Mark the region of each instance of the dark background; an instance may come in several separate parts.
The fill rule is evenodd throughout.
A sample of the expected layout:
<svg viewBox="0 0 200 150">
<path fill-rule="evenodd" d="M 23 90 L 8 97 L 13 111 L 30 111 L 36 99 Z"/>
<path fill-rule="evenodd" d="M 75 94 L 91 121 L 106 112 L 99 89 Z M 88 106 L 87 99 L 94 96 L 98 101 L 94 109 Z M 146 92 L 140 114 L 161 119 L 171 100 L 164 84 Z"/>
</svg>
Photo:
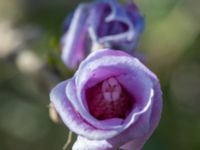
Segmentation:
<svg viewBox="0 0 200 150">
<path fill-rule="evenodd" d="M 67 70 L 60 59 L 59 39 L 62 33 L 61 27 L 64 19 L 69 12 L 73 11 L 80 1 L 56 0 L 58 1 L 40 0 L 0 0 L 0 150 L 60 150 L 67 139 L 68 129 L 62 124 L 56 124 L 51 121 L 48 113 L 49 95 L 49 90 L 60 81 L 66 79 L 72 75 L 72 71 Z M 164 107 L 161 121 L 159 126 L 145 146 L 144 150 L 200 150 L 200 16 L 200 0 L 135 0 L 144 16 L 146 21 L 146 29 L 141 39 L 140 45 L 138 49 L 146 55 L 147 61 L 147 66 L 159 76 L 163 92 Z"/>
</svg>

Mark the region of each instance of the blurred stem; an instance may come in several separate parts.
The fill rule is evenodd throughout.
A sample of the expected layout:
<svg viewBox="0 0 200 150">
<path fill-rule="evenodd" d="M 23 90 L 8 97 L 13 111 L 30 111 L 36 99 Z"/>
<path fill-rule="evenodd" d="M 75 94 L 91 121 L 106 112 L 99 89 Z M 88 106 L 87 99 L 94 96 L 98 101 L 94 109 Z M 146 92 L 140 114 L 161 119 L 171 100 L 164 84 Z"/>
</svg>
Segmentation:
<svg viewBox="0 0 200 150">
<path fill-rule="evenodd" d="M 63 150 L 67 150 L 67 149 L 69 146 L 72 140 L 72 135 L 73 135 L 72 131 L 69 131 L 67 140 L 64 146 L 63 145 Z"/>
</svg>

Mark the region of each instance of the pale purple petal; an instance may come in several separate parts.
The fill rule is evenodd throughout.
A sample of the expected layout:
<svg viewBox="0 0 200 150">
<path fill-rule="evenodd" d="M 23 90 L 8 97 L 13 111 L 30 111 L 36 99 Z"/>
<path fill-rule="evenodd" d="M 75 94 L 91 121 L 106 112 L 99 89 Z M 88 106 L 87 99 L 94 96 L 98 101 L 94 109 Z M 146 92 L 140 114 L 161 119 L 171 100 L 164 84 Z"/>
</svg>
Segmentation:
<svg viewBox="0 0 200 150">
<path fill-rule="evenodd" d="M 83 119 L 90 122 L 93 126 L 99 129 L 111 130 L 115 128 L 117 126 L 122 124 L 122 119 L 117 118 L 109 119 L 102 121 L 100 121 L 95 118 L 90 114 L 88 110 L 87 105 L 85 102 L 84 106 L 82 102 L 80 103 L 81 100 L 77 97 L 78 90 L 77 92 L 76 86 L 73 78 L 72 80 L 70 80 L 66 87 L 66 95 L 68 96 L 69 100 L 72 104 L 74 106 L 75 110 L 79 112 Z M 116 130 L 115 135 L 119 133 L 118 132 L 120 131 Z M 112 135 L 108 137 L 110 137 L 114 136 L 114 134 L 110 135 Z"/>
<path fill-rule="evenodd" d="M 126 3 L 123 5 L 116 1 L 118 0 L 100 0 L 95 2 L 84 4 L 79 5 L 79 6 L 74 13 L 72 19 L 69 18 L 65 26 L 67 29 L 67 31 L 62 38 L 61 42 L 62 48 L 62 59 L 67 66 L 72 69 L 75 69 L 78 65 L 88 54 L 91 49 L 96 45 L 100 45 L 100 47 L 104 47 L 123 50 L 133 54 L 138 43 L 138 40 L 144 28 L 144 19 L 137 8 L 134 3 Z"/>
<path fill-rule="evenodd" d="M 72 150 L 116 150 L 116 147 L 112 147 L 114 146 L 112 145 L 105 140 L 98 140 L 100 141 L 94 140 L 89 140 L 83 137 L 79 136 L 78 137 L 76 141 L 73 146 Z"/>
<path fill-rule="evenodd" d="M 61 44 L 62 46 L 62 59 L 66 65 L 70 68 L 75 68 L 85 56 L 85 49 L 87 38 L 87 30 L 86 19 L 88 15 L 88 8 L 89 6 L 85 4 L 81 4 L 75 11 L 68 30 L 62 38 Z"/>
<path fill-rule="evenodd" d="M 88 150 L 92 149 L 99 150 L 115 149 L 121 147 L 131 150 L 130 147 L 135 150 L 139 150 L 157 127 L 160 118 L 162 107 L 162 94 L 157 77 L 145 66 L 136 58 L 131 56 L 126 53 L 119 51 L 108 49 L 104 49 L 91 54 L 82 62 L 73 78 L 70 80 L 63 82 L 51 91 L 51 100 L 55 106 L 63 121 L 70 129 L 79 135 L 79 137 L 73 148 L 74 150 L 84 148 Z M 116 118 L 101 120 L 99 120 L 92 115 L 88 109 L 88 102 L 86 99 L 86 90 L 111 77 L 115 77 L 127 92 L 131 94 L 134 101 L 133 107 L 130 113 L 124 118 Z"/>
<path fill-rule="evenodd" d="M 162 100 L 161 93 L 163 92 L 161 92 L 159 84 L 155 84 L 155 88 L 154 89 L 156 94 L 155 95 L 153 99 L 154 99 L 153 106 L 152 105 L 152 110 L 150 118 L 150 124 L 149 122 L 150 127 L 148 131 L 142 136 L 134 139 L 129 141 L 131 142 L 127 143 L 124 141 L 126 144 L 121 147 L 122 149 L 129 150 L 140 150 L 143 146 L 145 143 L 149 138 L 151 136 L 155 129 L 158 125 L 160 118 L 162 110 L 162 103 L 161 98 Z M 138 129 L 133 126 L 130 129 L 121 134 L 119 134 L 119 138 L 121 136 L 130 136 L 130 140 L 131 139 L 132 135 L 128 134 L 129 133 L 134 133 L 135 129 Z M 118 142 L 116 141 L 118 140 L 114 139 L 115 142 Z"/>
<path fill-rule="evenodd" d="M 74 86 L 76 86 L 77 99 L 76 104 L 78 110 L 85 120 L 90 121 L 91 124 L 99 128 L 106 129 L 116 129 L 120 130 L 123 128 L 127 128 L 129 125 L 121 124 L 117 124 L 114 126 L 106 126 L 103 122 L 96 119 L 88 112 L 87 105 L 85 98 L 84 92 L 86 88 L 91 87 L 96 84 L 102 81 L 111 76 L 118 76 L 119 79 L 127 90 L 132 93 L 136 92 L 135 93 L 136 98 L 141 100 L 137 104 L 138 109 L 134 113 L 142 111 L 143 110 L 139 108 L 143 108 L 149 102 L 148 97 L 150 96 L 150 92 L 152 85 L 152 83 L 148 75 L 143 74 L 149 71 L 144 72 L 141 70 L 144 66 L 135 58 L 129 56 L 125 53 L 118 51 L 107 50 L 103 50 L 95 53 L 97 55 L 91 55 L 87 59 L 83 61 L 76 74 Z M 126 75 L 124 78 L 124 74 L 131 74 L 131 80 L 134 85 L 129 85 L 129 83 L 126 83 Z M 128 88 L 131 87 L 131 89 Z M 69 90 L 70 92 L 70 87 Z"/>
<path fill-rule="evenodd" d="M 50 99 L 54 106 L 55 106 L 56 110 L 59 114 L 65 125 L 67 125 L 69 128 L 71 130 L 79 135 L 82 135 L 90 139 L 106 139 L 111 137 L 117 133 L 118 133 L 117 131 L 113 130 L 102 130 L 95 128 L 86 122 L 77 112 L 67 98 L 65 93 L 65 89 L 69 81 L 69 80 L 65 81 L 64 81 L 59 84 L 53 89 L 52 90 L 50 94 Z"/>
<path fill-rule="evenodd" d="M 153 84 L 151 80 L 150 80 L 148 76 L 138 70 L 139 71 L 135 71 L 131 74 L 124 74 L 117 77 L 118 80 L 129 93 L 134 97 L 136 101 L 135 104 L 137 108 L 143 108 L 146 104 L 150 94 L 151 90 L 153 86 Z"/>
</svg>

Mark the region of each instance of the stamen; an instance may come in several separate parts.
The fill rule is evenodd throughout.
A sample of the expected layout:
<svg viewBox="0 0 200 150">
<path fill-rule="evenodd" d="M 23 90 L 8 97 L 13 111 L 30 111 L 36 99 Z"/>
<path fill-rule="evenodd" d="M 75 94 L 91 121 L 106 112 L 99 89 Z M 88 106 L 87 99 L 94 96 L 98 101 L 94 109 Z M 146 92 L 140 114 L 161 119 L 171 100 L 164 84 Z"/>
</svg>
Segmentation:
<svg viewBox="0 0 200 150">
<path fill-rule="evenodd" d="M 110 92 L 103 92 L 103 97 L 104 95 L 105 100 L 110 101 L 112 101 L 112 96 Z"/>
<path fill-rule="evenodd" d="M 113 86 L 119 85 L 117 80 L 114 78 L 112 77 L 107 80 L 110 85 Z"/>
<path fill-rule="evenodd" d="M 122 91 L 121 87 L 119 83 L 116 79 L 112 77 L 113 78 L 109 78 L 109 79 L 104 81 L 102 85 L 102 92 L 105 100 L 110 101 L 115 101 L 119 99 L 120 97 L 121 91 Z"/>
<path fill-rule="evenodd" d="M 113 101 L 115 101 L 119 99 L 120 95 L 120 93 L 118 92 L 114 92 L 116 91 L 112 92 L 112 97 Z"/>
</svg>

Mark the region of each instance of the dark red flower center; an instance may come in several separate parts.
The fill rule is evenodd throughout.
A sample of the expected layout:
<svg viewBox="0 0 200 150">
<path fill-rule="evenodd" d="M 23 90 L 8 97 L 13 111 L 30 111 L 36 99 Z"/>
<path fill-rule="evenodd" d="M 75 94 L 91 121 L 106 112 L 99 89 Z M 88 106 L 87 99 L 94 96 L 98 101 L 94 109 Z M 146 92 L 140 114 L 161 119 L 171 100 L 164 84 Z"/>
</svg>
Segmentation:
<svg viewBox="0 0 200 150">
<path fill-rule="evenodd" d="M 113 118 L 120 118 L 124 119 L 130 112 L 132 110 L 133 104 L 133 99 L 130 95 L 120 84 L 116 78 L 112 77 L 108 79 L 100 83 L 99 83 L 95 86 L 86 90 L 86 97 L 88 105 L 89 110 L 92 115 L 96 118 L 100 120 L 108 119 Z"/>
</svg>

